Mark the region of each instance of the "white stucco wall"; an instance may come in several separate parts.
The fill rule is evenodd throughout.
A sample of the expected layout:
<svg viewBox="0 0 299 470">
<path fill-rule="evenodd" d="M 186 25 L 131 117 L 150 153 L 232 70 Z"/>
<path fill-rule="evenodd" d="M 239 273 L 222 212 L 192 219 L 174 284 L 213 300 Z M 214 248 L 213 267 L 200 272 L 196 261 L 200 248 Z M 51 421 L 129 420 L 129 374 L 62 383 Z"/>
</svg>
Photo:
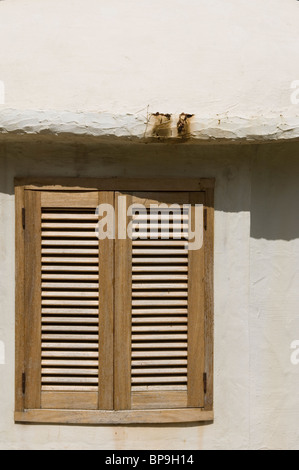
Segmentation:
<svg viewBox="0 0 299 470">
<path fill-rule="evenodd" d="M 299 79 L 299 37 L 298 33 L 299 5 L 296 0 L 231 0 L 224 2 L 220 0 L 150 0 L 108 0 L 42 0 L 2 0 L 0 6 L 0 79 L 5 84 L 5 103 L 0 106 L 0 131 L 18 130 L 38 132 L 49 128 L 55 132 L 80 132 L 102 134 L 104 130 L 119 136 L 115 128 L 122 127 L 121 135 L 143 137 L 148 129 L 145 123 L 151 113 L 171 113 L 174 117 L 172 125 L 174 134 L 179 114 L 183 112 L 194 115 L 191 132 L 195 138 L 290 138 L 299 137 L 299 82 L 291 88 L 292 83 Z M 292 93 L 297 103 L 291 104 Z M 43 111 L 42 115 L 35 114 L 39 110 Z"/>
<path fill-rule="evenodd" d="M 298 449 L 299 435 L 298 421 L 299 415 L 298 389 L 299 383 L 299 365 L 290 364 L 291 343 L 299 338 L 298 295 L 299 230 L 297 213 L 298 189 L 296 178 L 299 169 L 298 156 L 298 144 L 276 144 L 256 146 L 193 146 L 156 144 L 118 145 L 91 143 L 86 147 L 81 143 L 68 141 L 59 144 L 44 138 L 35 143 L 24 137 L 22 141 L 9 141 L 0 151 L 0 341 L 4 341 L 6 352 L 5 364 L 0 364 L 0 448 L 26 448 L 171 449 L 273 449 L 277 448 Z M 13 178 L 17 176 L 117 176 L 192 176 L 216 178 L 215 211 L 215 422 L 207 425 L 103 426 L 80 427 L 13 424 L 14 405 L 14 211 Z"/>
<path fill-rule="evenodd" d="M 285 448 L 289 446 L 298 449 L 299 444 L 299 401 L 298 396 L 299 374 L 299 360 L 295 366 L 289 358 L 294 350 L 290 348 L 292 342 L 299 339 L 299 317 L 298 313 L 299 297 L 298 291 L 299 279 L 299 250 L 298 187 L 298 146 L 293 153 L 289 147 L 281 147 L 277 153 L 270 150 L 264 155 L 258 152 L 252 174 L 250 263 L 250 326 L 251 348 L 251 442 L 254 447 L 266 447 L 267 440 L 275 448 Z"/>
<path fill-rule="evenodd" d="M 298 143 L 212 146 L 198 145 L 201 140 L 211 140 L 216 144 L 224 139 L 251 142 L 299 139 L 299 2 L 295 0 L 143 0 L 42 0 L 1 0 L 0 6 L 0 448 L 91 448 L 116 449 L 299 448 L 298 404 L 299 366 L 291 363 L 291 342 L 299 340 L 298 295 L 299 230 L 298 223 Z M 215 247 L 215 422 L 209 425 L 125 427 L 84 427 L 15 425 L 13 421 L 14 395 L 14 210 L 13 177 L 30 176 L 195 176 L 216 178 Z M 178 144 L 177 123 L 181 112 L 193 114 L 185 141 Z M 167 128 L 157 129 L 157 121 L 151 113 L 172 114 Z M 35 141 L 19 134 L 38 134 Z M 90 140 L 80 140 L 82 135 L 93 136 Z M 47 134 L 61 135 L 52 140 Z M 152 144 L 159 137 L 165 142 Z"/>
</svg>

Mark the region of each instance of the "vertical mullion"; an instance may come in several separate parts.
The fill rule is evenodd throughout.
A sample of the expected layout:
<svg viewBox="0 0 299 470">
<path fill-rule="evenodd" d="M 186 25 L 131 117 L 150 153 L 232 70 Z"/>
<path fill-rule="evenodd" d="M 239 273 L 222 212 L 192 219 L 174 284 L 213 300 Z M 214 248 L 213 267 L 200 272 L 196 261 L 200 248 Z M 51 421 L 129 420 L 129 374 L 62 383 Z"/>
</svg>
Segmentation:
<svg viewBox="0 0 299 470">
<path fill-rule="evenodd" d="M 214 189 L 212 188 L 205 191 L 205 204 L 207 227 L 204 234 L 205 266 L 205 336 L 206 340 L 205 349 L 205 371 L 207 375 L 207 392 L 205 396 L 205 410 L 209 411 L 213 409 L 213 340 L 214 318 L 214 288 L 213 281 L 214 277 L 213 273 L 214 267 Z"/>
<path fill-rule="evenodd" d="M 196 250 L 189 250 L 188 290 L 188 407 L 204 407 L 204 389 L 203 378 L 205 363 L 205 357 L 204 344 L 205 340 L 204 336 L 205 332 L 204 289 L 204 246 Z M 204 193 L 190 193 L 192 230 L 194 231 L 195 211 L 195 204 L 204 204 Z M 199 229 L 203 231 L 203 220 L 201 220 Z"/>
<path fill-rule="evenodd" d="M 132 305 L 132 241 L 127 235 L 125 239 L 118 239 L 118 228 L 117 226 L 115 242 L 115 300 L 114 359 L 114 371 L 115 375 L 114 380 L 114 410 L 121 410 L 131 409 L 131 319 L 132 315 L 131 311 Z M 120 192 L 115 192 L 116 221 L 118 221 L 120 210 L 124 210 L 123 206 L 119 207 L 119 197 L 125 197 L 126 205 L 126 210 L 131 204 L 132 196 L 122 196 Z M 127 222 L 126 214 L 120 214 L 123 221 Z"/>
<path fill-rule="evenodd" d="M 114 240 L 111 238 L 106 238 L 103 240 L 99 240 L 99 405 L 99 409 L 108 410 L 113 410 L 114 406 L 113 387 L 113 377 L 114 351 L 113 340 L 114 318 Z M 109 204 L 113 209 L 114 205 L 114 192 L 101 191 L 99 194 L 99 205 L 104 204 Z"/>
<path fill-rule="evenodd" d="M 25 333 L 25 364 L 26 382 L 25 405 L 25 409 L 38 409 L 41 405 L 41 193 L 38 191 L 25 191 L 25 204 L 26 216 L 25 239 Z"/>
</svg>

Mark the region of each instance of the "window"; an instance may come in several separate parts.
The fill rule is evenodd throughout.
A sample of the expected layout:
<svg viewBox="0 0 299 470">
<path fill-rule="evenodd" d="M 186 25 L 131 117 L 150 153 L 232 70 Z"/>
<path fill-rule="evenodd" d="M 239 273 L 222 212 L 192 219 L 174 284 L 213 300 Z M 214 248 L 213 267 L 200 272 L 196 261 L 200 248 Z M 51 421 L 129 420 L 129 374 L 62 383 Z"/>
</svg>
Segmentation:
<svg viewBox="0 0 299 470">
<path fill-rule="evenodd" d="M 81 179 L 50 180 L 16 180 L 16 392 L 15 421 L 22 422 L 97 424 L 106 423 L 155 423 L 209 421 L 213 419 L 213 179 L 120 179 Z M 193 231 L 194 245 L 186 246 L 189 229 Z"/>
</svg>

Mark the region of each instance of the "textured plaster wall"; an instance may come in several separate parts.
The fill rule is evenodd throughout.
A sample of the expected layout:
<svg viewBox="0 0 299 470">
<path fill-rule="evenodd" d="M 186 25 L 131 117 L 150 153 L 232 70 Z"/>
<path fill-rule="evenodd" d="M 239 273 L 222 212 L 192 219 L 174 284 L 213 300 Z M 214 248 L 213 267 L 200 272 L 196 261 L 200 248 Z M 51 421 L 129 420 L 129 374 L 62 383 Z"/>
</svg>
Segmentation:
<svg viewBox="0 0 299 470">
<path fill-rule="evenodd" d="M 196 138 L 252 138 L 260 135 L 264 138 L 299 138 L 299 91 L 295 96 L 298 104 L 291 104 L 291 95 L 297 92 L 290 85 L 299 78 L 298 39 L 299 3 L 295 0 L 189 0 L 187 4 L 184 0 L 128 0 L 124 2 L 119 0 L 42 0 L 2 0 L 0 6 L 0 79 L 5 84 L 5 103 L 0 105 L 0 131 L 18 130 L 39 132 L 49 128 L 55 132 L 71 131 L 102 134 L 104 128 L 117 136 L 119 126 L 123 135 L 144 136 L 148 116 L 152 113 L 169 113 L 175 115 L 174 130 L 180 112 L 194 114 L 192 133 Z"/>
<path fill-rule="evenodd" d="M 28 137 L 15 141 L 8 141 L 0 147 L 0 339 L 5 343 L 6 362 L 0 366 L 0 448 L 30 448 L 169 449 L 298 448 L 299 436 L 298 422 L 299 414 L 298 394 L 299 378 L 299 367 L 290 364 L 290 343 L 299 337 L 298 302 L 298 285 L 299 227 L 297 214 L 298 186 L 294 178 L 298 169 L 298 144 L 281 144 L 233 146 L 209 146 L 144 144 L 110 145 L 91 142 L 87 145 L 81 140 L 61 142 L 42 137 L 35 143 Z M 14 398 L 14 211 L 13 178 L 19 176 L 117 176 L 192 176 L 216 178 L 215 211 L 215 423 L 206 425 L 108 426 L 58 426 L 13 424 Z"/>
<path fill-rule="evenodd" d="M 298 203 L 299 199 L 298 178 L 299 171 L 298 148 L 294 147 L 294 151 L 289 147 L 280 146 L 280 152 L 276 153 L 269 149 L 265 154 L 257 150 L 256 161 L 252 170 L 251 227 L 250 256 L 250 283 L 251 287 L 250 302 L 251 370 L 251 443 L 256 447 L 266 447 L 269 442 L 276 448 L 299 447 L 299 402 L 298 397 L 299 375 L 299 365 L 293 365 L 290 360 L 290 343 L 299 339 L 299 317 L 298 313 L 299 299 L 298 289 L 299 281 L 299 232 Z"/>
</svg>

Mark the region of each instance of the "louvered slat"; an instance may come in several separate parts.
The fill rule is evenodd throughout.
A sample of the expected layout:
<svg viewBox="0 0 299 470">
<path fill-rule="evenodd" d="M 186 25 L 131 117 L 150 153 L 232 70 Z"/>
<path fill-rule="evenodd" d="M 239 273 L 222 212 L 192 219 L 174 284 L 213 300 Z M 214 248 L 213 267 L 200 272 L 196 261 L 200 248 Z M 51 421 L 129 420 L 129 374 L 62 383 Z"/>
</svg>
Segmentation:
<svg viewBox="0 0 299 470">
<path fill-rule="evenodd" d="M 71 315 L 98 315 L 98 309 L 94 308 L 47 308 L 43 308 L 42 311 L 43 314 L 53 314 L 58 315 L 56 314 Z"/>
<path fill-rule="evenodd" d="M 178 272 L 188 272 L 188 267 L 186 266 L 170 266 L 166 265 L 162 266 L 153 266 L 149 265 L 139 266 L 134 265 L 133 267 L 132 265 L 132 272 L 134 273 L 138 272 L 139 274 L 140 272 L 147 273 L 155 273 L 152 278 L 155 279 L 156 273 L 166 272 L 171 272 L 169 273 Z"/>
<path fill-rule="evenodd" d="M 134 360 L 133 358 L 132 362 L 132 366 L 133 364 L 136 368 L 139 366 L 148 366 L 146 367 L 153 366 L 187 366 L 187 359 L 169 359 L 165 360 L 161 359 L 156 359 L 144 361 L 145 360 Z"/>
<path fill-rule="evenodd" d="M 83 247 L 97 247 L 98 245 L 98 241 L 96 240 L 81 240 L 71 239 L 73 240 L 57 239 L 59 240 L 51 239 L 44 239 L 46 240 L 42 240 L 42 246 L 53 247 L 53 246 L 72 247 L 76 246 Z"/>
<path fill-rule="evenodd" d="M 168 357 L 172 358 L 174 357 L 178 358 L 187 357 L 187 350 L 185 349 L 176 351 L 175 353 L 171 350 L 164 350 L 166 351 L 161 350 L 157 351 L 153 350 L 154 351 L 148 351 L 145 349 L 141 351 L 140 350 L 136 350 L 136 352 L 133 348 L 132 353 L 132 364 L 134 358 L 144 358 L 144 361 L 150 361 L 152 357 L 153 358 Z"/>
<path fill-rule="evenodd" d="M 54 208 L 42 209 L 42 267 L 41 282 L 42 292 L 42 379 L 42 392 L 93 391 L 98 389 L 99 354 L 98 350 L 99 338 L 99 248 L 95 233 L 97 218 L 95 214 L 95 207 L 78 209 L 66 208 L 58 209 Z"/>
</svg>

